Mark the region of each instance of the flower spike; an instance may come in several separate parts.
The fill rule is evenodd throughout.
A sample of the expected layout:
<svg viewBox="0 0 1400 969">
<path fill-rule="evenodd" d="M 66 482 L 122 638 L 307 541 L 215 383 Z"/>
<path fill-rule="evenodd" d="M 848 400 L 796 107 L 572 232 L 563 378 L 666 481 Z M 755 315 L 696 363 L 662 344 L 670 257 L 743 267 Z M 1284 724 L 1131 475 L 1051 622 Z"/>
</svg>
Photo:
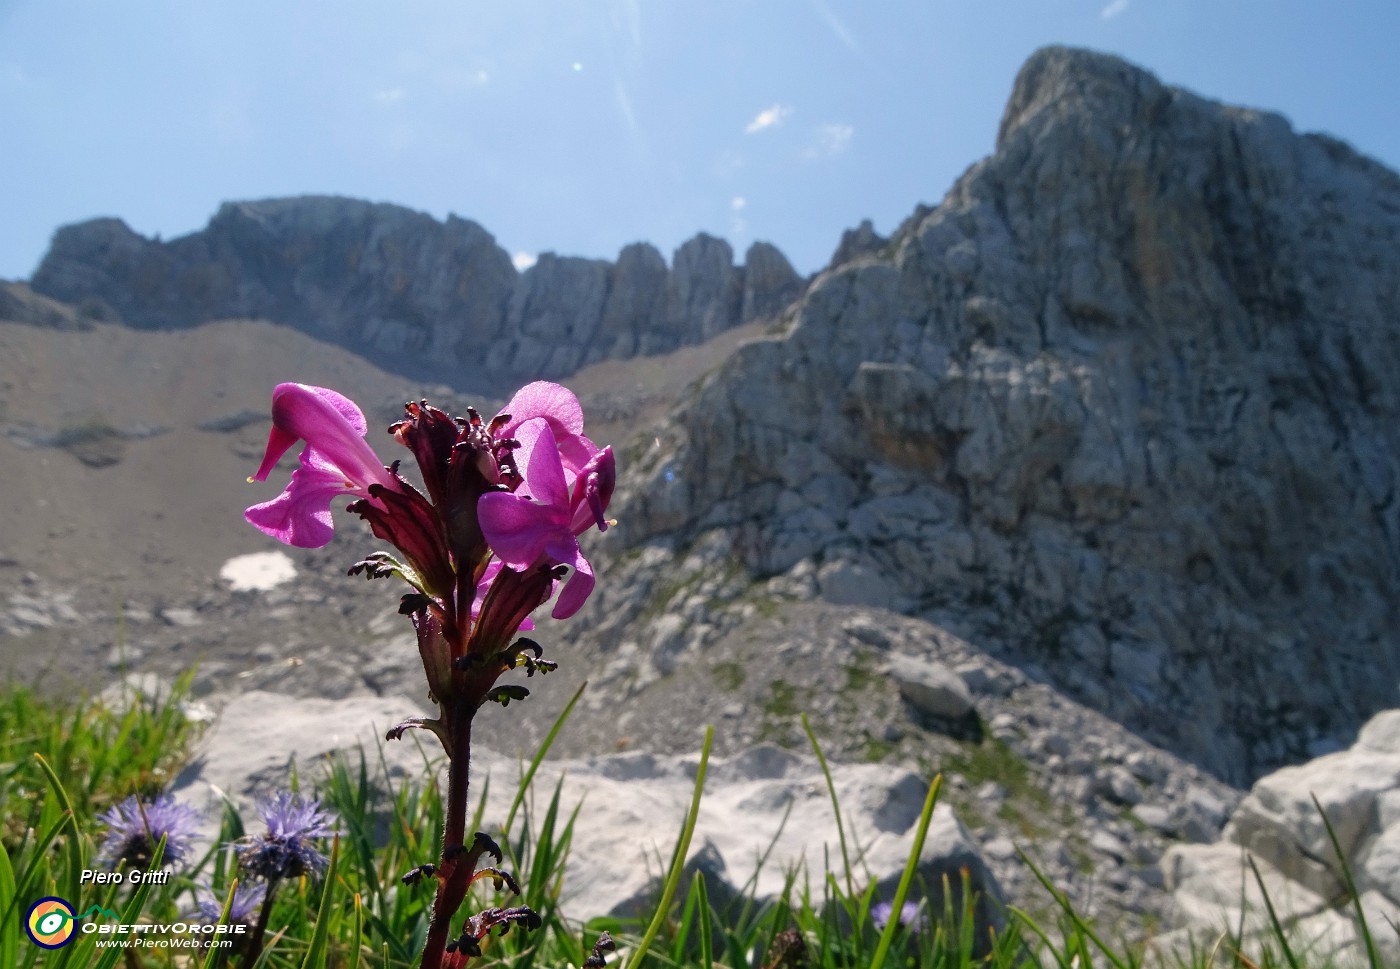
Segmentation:
<svg viewBox="0 0 1400 969">
<path fill-rule="evenodd" d="M 365 416 L 353 402 L 330 389 L 294 383 L 279 384 L 273 392 L 273 426 L 254 480 L 265 480 L 292 446 L 305 441 L 297 468 L 280 496 L 245 510 L 247 521 L 283 543 L 320 548 L 333 538 L 332 504 L 340 496 L 396 553 L 373 551 L 347 570 L 370 579 L 398 576 L 410 586 L 397 608 L 411 622 L 437 717 L 410 717 L 388 730 L 386 739 L 400 739 L 409 728 L 434 732 L 446 752 L 448 767 L 440 859 L 404 874 L 404 885 L 435 878 L 436 889 L 421 962 L 422 969 L 459 969 L 477 955 L 493 929 L 538 928 L 542 919 L 527 907 L 487 909 L 459 924 L 457 916 L 474 882 L 489 878 L 499 890 L 521 891 L 513 876 L 500 867 L 502 850 L 482 832 L 464 846 L 473 719 L 485 703 L 521 701 L 531 692 L 521 684 L 498 682 L 507 672 L 523 669 L 526 679 L 558 668 L 538 643 L 518 634 L 535 629 L 532 612 L 554 597 L 553 617 L 564 619 L 580 610 L 596 581 L 578 538 L 595 526 L 603 532 L 615 523 L 605 516 L 618 476 L 613 451 L 596 445 L 583 433 L 583 412 L 576 395 L 556 384 L 540 381 L 522 387 L 490 422 L 472 407 L 459 419 L 421 400 L 405 404 L 404 417 L 388 430 L 414 457 L 422 484 L 416 487 L 399 474 L 399 461 L 386 466 L 365 441 Z M 278 882 L 323 871 L 327 861 L 311 843 L 329 834 L 332 820 L 314 803 L 286 797 L 263 808 L 269 834 L 238 843 L 240 867 L 265 880 L 266 892 L 244 958 L 256 962 Z M 591 969 L 601 968 L 607 935 L 595 947 Z M 495 867 L 476 867 L 487 856 L 495 858 Z"/>
</svg>

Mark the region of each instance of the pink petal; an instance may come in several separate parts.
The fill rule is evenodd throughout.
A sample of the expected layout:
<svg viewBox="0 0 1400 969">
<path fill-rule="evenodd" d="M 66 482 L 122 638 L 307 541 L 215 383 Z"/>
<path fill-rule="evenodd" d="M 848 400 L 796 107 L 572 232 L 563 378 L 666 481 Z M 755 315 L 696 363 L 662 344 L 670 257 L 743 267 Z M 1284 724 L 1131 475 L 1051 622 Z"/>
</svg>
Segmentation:
<svg viewBox="0 0 1400 969">
<path fill-rule="evenodd" d="M 548 421 L 536 418 L 526 422 L 517 429 L 515 436 L 521 445 L 515 452 L 516 463 L 523 476 L 523 481 L 515 493 L 526 495 L 541 503 L 567 510 L 569 499 L 569 492 L 554 433 Z"/>
<path fill-rule="evenodd" d="M 263 481 L 277 461 L 298 438 L 317 448 L 328 462 L 341 470 L 344 477 L 361 486 L 376 483 L 396 487 L 382 462 L 364 439 L 367 427 L 363 414 L 352 401 L 330 389 L 293 383 L 283 383 L 274 388 L 272 413 L 274 425 L 263 462 L 255 479 Z"/>
<path fill-rule="evenodd" d="M 566 619 L 575 614 L 582 606 L 593 590 L 595 583 L 594 575 L 589 562 L 579 553 L 572 563 L 563 563 L 573 565 L 573 570 L 561 589 L 550 615 L 557 619 Z"/>
<path fill-rule="evenodd" d="M 273 500 L 247 508 L 244 518 L 255 527 L 285 544 L 306 548 L 318 548 L 328 544 L 333 535 L 333 523 L 330 508 L 332 500 L 343 495 L 358 493 L 347 487 L 343 476 L 333 469 L 318 466 L 311 448 L 306 448 L 301 457 L 301 467 L 294 472 L 286 489 Z"/>
<path fill-rule="evenodd" d="M 257 481 L 265 481 L 271 471 L 287 451 L 300 440 L 298 436 L 283 429 L 274 424 L 271 428 L 263 459 L 258 469 L 252 477 Z"/>
<path fill-rule="evenodd" d="M 545 381 L 538 381 L 521 388 L 501 412 L 510 416 L 510 420 L 499 430 L 499 437 L 518 436 L 517 431 L 525 422 L 541 418 L 548 421 L 554 434 L 563 465 L 571 474 L 576 474 L 599 449 L 583 434 L 584 416 L 577 397 L 564 386 Z"/>
<path fill-rule="evenodd" d="M 483 534 L 492 550 L 503 563 L 518 571 L 523 571 L 533 566 L 543 555 L 547 544 L 558 537 L 559 532 L 567 530 L 559 524 L 557 510 L 519 495 L 502 492 L 492 492 L 482 496 L 478 503 L 478 519 Z"/>
<path fill-rule="evenodd" d="M 574 483 L 571 496 L 572 517 L 571 530 L 576 536 L 596 524 L 600 531 L 606 531 L 608 524 L 604 516 L 616 485 L 616 466 L 611 447 L 607 447 L 593 457 L 580 473 Z"/>
<path fill-rule="evenodd" d="M 545 417 L 563 433 L 577 436 L 582 434 L 584 419 L 583 411 L 576 396 L 565 387 L 548 381 L 536 381 L 519 389 L 501 412 L 511 416 L 503 431 L 503 436 L 510 436 L 519 425 L 532 418 Z"/>
</svg>

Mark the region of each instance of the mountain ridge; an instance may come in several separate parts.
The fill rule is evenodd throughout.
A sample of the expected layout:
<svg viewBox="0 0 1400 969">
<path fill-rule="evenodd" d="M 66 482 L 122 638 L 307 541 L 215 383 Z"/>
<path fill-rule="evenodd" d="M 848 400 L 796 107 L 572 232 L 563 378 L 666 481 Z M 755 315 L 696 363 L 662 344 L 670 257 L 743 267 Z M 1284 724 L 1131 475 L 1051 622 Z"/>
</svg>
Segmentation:
<svg viewBox="0 0 1400 969">
<path fill-rule="evenodd" d="M 165 242 L 140 236 L 118 218 L 100 218 L 61 227 L 29 284 L 34 292 L 78 306 L 89 316 L 144 328 L 183 328 L 218 319 L 268 319 L 418 373 L 429 366 L 435 378 L 459 386 L 486 381 L 498 389 L 523 378 L 564 376 L 592 362 L 669 352 L 780 311 L 804 283 L 777 248 L 755 241 L 739 266 L 727 241 L 701 233 L 679 246 L 669 264 L 655 247 L 641 242 L 624 247 L 615 261 L 544 253 L 521 273 L 490 233 L 475 222 L 450 214 L 444 221 L 402 206 L 335 196 L 302 196 L 223 204 L 203 229 Z"/>
</svg>

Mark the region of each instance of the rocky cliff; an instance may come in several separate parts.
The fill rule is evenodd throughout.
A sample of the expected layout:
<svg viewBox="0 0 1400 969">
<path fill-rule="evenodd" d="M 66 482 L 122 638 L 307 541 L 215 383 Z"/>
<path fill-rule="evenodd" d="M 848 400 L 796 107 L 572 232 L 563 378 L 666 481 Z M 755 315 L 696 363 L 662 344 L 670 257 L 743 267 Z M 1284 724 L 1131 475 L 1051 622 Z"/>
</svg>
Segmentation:
<svg viewBox="0 0 1400 969">
<path fill-rule="evenodd" d="M 1052 47 L 1034 55 L 1017 77 L 993 155 L 969 169 L 937 208 L 920 208 L 888 241 L 857 232 L 787 315 L 786 333 L 746 345 L 680 410 L 657 446 L 639 449 L 619 502 L 622 535 L 637 548 L 706 549 L 794 596 L 892 609 L 928 618 L 1237 783 L 1321 750 L 1400 697 L 1400 423 L 1400 177 L 1332 138 L 1295 133 L 1281 116 L 1209 102 L 1110 56 Z M 690 568 L 711 576 L 724 572 L 711 552 L 690 556 Z M 607 623 L 645 621 L 616 601 Z M 654 582 L 685 588 L 685 565 Z"/>
<path fill-rule="evenodd" d="M 270 317 L 353 347 L 497 368 L 504 378 L 563 374 L 595 358 L 657 353 L 777 313 L 782 331 L 744 346 L 659 427 L 625 447 L 613 542 L 631 546 L 608 562 L 589 614 L 596 640 L 636 691 L 686 673 L 684 664 L 785 597 L 910 614 L 1056 688 L 1236 784 L 1328 749 L 1379 709 L 1400 704 L 1400 425 L 1400 177 L 1333 139 L 1295 133 L 1281 116 L 1211 103 L 1111 57 L 1054 47 L 1034 55 L 1017 78 L 993 155 L 972 167 L 937 207 L 921 207 L 887 240 L 866 225 L 846 235 L 827 270 L 805 287 L 776 249 L 755 245 L 739 267 L 725 243 L 699 235 L 666 260 L 651 245 L 628 246 L 615 262 L 546 256 L 522 275 L 480 226 L 367 203 L 315 198 L 226 205 L 202 232 L 166 243 L 143 239 L 114 219 L 62 229 L 32 285 L 36 292 L 78 303 L 87 315 L 164 328 L 229 316 Z"/>
<path fill-rule="evenodd" d="M 166 242 L 142 237 L 117 218 L 98 219 L 61 228 L 30 284 L 36 292 L 83 307 L 89 314 L 147 328 L 185 327 L 221 318 L 260 318 L 282 323 L 380 359 L 405 360 L 420 372 L 429 361 L 472 377 L 503 382 L 562 376 L 598 359 L 664 352 L 780 311 L 800 292 L 803 282 L 779 251 L 764 242 L 750 246 L 743 266 L 736 266 L 728 242 L 702 234 L 680 246 L 669 268 L 661 253 L 648 243 L 625 247 L 616 262 L 543 254 L 533 266 L 519 274 L 506 251 L 480 225 L 451 215 L 444 223 L 406 208 L 335 197 L 304 197 L 224 204 L 201 232 Z"/>
</svg>

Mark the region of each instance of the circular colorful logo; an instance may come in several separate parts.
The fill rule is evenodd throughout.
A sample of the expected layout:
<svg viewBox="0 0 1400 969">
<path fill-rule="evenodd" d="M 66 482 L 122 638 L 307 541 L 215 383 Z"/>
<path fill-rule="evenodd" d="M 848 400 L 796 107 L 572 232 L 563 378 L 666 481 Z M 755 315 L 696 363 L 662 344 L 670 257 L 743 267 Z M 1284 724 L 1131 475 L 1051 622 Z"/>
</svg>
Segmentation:
<svg viewBox="0 0 1400 969">
<path fill-rule="evenodd" d="M 47 949 L 57 949 L 69 943 L 75 934 L 75 913 L 70 904 L 63 898 L 50 896 L 40 899 L 29 909 L 25 919 L 26 932 L 33 943 Z"/>
</svg>

